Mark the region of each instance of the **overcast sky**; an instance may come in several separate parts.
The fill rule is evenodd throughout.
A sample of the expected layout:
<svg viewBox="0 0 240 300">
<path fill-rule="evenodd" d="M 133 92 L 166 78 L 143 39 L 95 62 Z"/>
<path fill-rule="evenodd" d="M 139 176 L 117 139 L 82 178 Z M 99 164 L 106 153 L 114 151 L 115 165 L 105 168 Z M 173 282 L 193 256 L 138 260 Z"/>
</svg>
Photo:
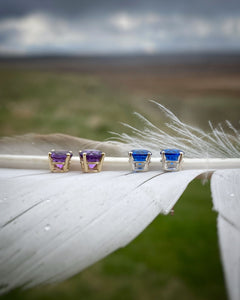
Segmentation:
<svg viewBox="0 0 240 300">
<path fill-rule="evenodd" d="M 38 54 L 47 53 L 70 54 L 106 54 L 147 53 L 213 50 L 225 51 L 240 50 L 240 0 L 124 0 L 21 0 L 0 0 L 0 54 Z"/>
</svg>

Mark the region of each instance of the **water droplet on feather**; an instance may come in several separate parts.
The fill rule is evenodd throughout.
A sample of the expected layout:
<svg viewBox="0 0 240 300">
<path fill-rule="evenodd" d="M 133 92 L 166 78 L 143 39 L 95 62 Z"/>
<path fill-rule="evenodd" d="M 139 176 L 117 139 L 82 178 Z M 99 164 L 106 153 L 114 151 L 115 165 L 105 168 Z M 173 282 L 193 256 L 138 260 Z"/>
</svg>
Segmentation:
<svg viewBox="0 0 240 300">
<path fill-rule="evenodd" d="M 47 225 L 45 225 L 44 229 L 46 230 L 44 231 L 49 231 L 51 227 L 48 223 Z"/>
</svg>

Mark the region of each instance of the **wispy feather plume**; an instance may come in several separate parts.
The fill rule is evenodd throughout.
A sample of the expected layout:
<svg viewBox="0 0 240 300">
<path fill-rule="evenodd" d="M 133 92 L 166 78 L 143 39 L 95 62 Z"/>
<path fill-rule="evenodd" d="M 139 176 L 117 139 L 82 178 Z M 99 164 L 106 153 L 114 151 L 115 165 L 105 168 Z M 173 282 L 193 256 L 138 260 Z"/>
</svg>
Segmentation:
<svg viewBox="0 0 240 300">
<path fill-rule="evenodd" d="M 143 125 L 143 129 L 137 129 L 128 124 L 123 123 L 124 126 L 131 130 L 132 134 L 121 133 L 123 134 L 113 133 L 115 139 L 116 139 L 122 143 L 127 143 L 131 147 L 151 149 L 154 155 L 159 156 L 159 150 L 167 148 L 177 148 L 182 150 L 185 152 L 185 156 L 191 158 L 229 158 L 240 157 L 240 133 L 232 125 L 229 121 L 226 121 L 226 131 L 220 124 L 216 129 L 209 121 L 211 132 L 207 133 L 200 129 L 186 124 L 181 121 L 168 109 L 159 103 L 152 101 L 150 101 L 156 105 L 161 115 L 161 113 L 168 119 L 164 124 L 167 129 L 164 131 L 156 126 L 140 114 L 135 112 L 135 114 L 141 121 Z"/>
</svg>

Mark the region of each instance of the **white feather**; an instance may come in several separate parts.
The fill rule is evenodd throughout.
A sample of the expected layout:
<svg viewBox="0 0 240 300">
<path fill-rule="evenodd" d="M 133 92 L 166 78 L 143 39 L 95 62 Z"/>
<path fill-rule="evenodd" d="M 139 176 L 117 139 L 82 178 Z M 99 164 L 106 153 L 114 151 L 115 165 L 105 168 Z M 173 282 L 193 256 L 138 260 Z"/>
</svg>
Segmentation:
<svg viewBox="0 0 240 300">
<path fill-rule="evenodd" d="M 78 172 L 71 172 L 63 174 L 54 174 L 39 170 L 1 169 L 1 195 L 4 200 L 1 204 L 0 217 L 1 226 L 0 235 L 1 246 L 0 259 L 0 286 L 4 287 L 2 293 L 19 286 L 31 287 L 37 284 L 59 281 L 71 276 L 117 249 L 126 245 L 138 235 L 159 213 L 167 214 L 183 192 L 190 181 L 204 171 L 198 170 L 189 170 L 172 174 L 155 171 L 143 173 L 132 173 L 124 171 L 110 172 L 104 172 L 97 174 L 82 174 Z"/>
<path fill-rule="evenodd" d="M 211 186 L 214 208 L 219 213 L 218 218 L 218 233 L 220 246 L 227 285 L 229 297 L 233 300 L 240 300 L 240 187 L 240 169 L 237 170 L 220 170 L 215 172 L 212 177 Z"/>
<path fill-rule="evenodd" d="M 127 125 L 133 132 L 133 136 L 125 134 L 114 134 L 122 142 L 96 142 L 59 134 L 46 136 L 32 134 L 13 138 L 2 138 L 0 145 L 0 166 L 4 167 L 0 172 L 0 278 L 0 285 L 2 293 L 19 286 L 30 287 L 39 284 L 64 280 L 117 249 L 124 246 L 137 236 L 159 213 L 167 214 L 192 179 L 201 174 L 219 168 L 239 167 L 240 147 L 240 134 L 229 122 L 226 123 L 232 134 L 226 134 L 220 125 L 216 130 L 211 126 L 213 132 L 207 133 L 183 123 L 171 112 L 159 104 L 156 104 L 168 118 L 167 132 L 163 131 L 141 116 L 144 126 L 143 131 Z M 221 170 L 213 174 L 212 189 L 215 208 L 219 213 L 219 231 L 222 254 L 229 293 L 232 300 L 238 299 L 239 290 L 236 286 L 239 281 L 240 268 L 239 263 L 239 174 L 239 168 L 235 171 Z M 132 173 L 126 170 L 127 158 L 106 158 L 106 170 L 110 170 L 114 167 L 119 170 L 102 172 L 98 174 L 83 174 L 79 171 L 60 174 L 38 169 L 47 167 L 47 157 L 41 157 L 53 148 L 73 150 L 75 154 L 81 148 L 98 148 L 106 152 L 108 156 L 125 156 L 131 148 L 146 148 L 152 151 L 154 156 L 151 172 L 142 173 Z M 173 147 L 186 151 L 185 168 L 197 168 L 174 173 L 164 173 L 160 172 L 159 153 L 160 149 Z M 237 196 L 230 206 L 227 192 L 230 187 L 235 189 L 233 194 Z M 72 166 L 75 171 L 79 165 L 75 157 Z M 233 265 L 235 272 L 230 272 Z M 24 170 L 23 167 L 34 168 Z M 233 247 L 228 246 L 229 241 Z"/>
<path fill-rule="evenodd" d="M 31 133 L 23 135 L 11 137 L 4 137 L 0 139 L 0 154 L 15 155 L 46 155 L 50 150 L 55 149 L 61 149 L 72 150 L 75 154 L 81 149 L 91 149 L 93 148 L 100 149 L 105 152 L 107 156 L 125 156 L 126 148 L 122 148 L 122 144 L 115 145 L 111 142 L 106 142 L 94 141 L 58 133 L 46 135 L 36 134 Z"/>
</svg>

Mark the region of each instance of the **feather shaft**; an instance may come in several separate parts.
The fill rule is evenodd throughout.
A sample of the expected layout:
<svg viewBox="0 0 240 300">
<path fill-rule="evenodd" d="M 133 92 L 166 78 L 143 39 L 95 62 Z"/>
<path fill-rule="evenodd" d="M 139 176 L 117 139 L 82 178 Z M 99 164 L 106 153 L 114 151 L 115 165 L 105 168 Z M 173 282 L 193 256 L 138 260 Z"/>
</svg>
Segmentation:
<svg viewBox="0 0 240 300">
<path fill-rule="evenodd" d="M 0 167 L 4 168 L 37 169 L 47 169 L 49 168 L 47 155 L 45 156 L 17 155 L 0 155 Z M 183 170 L 194 169 L 225 169 L 240 168 L 240 158 L 185 158 L 183 162 Z M 130 170 L 130 166 L 127 157 L 105 157 L 104 163 L 103 170 L 107 171 L 118 170 Z M 160 158 L 152 158 L 150 166 L 150 170 L 160 170 L 161 168 Z M 73 157 L 71 161 L 71 170 L 79 170 L 80 166 L 79 159 L 78 157 Z"/>
</svg>

